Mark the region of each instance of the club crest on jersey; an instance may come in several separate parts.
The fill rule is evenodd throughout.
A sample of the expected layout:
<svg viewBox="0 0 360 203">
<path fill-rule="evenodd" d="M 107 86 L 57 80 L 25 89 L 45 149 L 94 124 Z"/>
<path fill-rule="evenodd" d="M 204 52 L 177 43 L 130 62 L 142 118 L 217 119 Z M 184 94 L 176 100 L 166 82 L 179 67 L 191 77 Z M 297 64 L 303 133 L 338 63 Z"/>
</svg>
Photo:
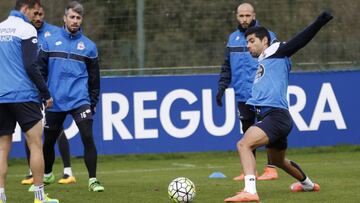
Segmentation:
<svg viewBox="0 0 360 203">
<path fill-rule="evenodd" d="M 45 39 L 46 38 L 52 35 L 51 34 L 49 31 L 48 32 L 47 30 L 44 34 Z"/>
<path fill-rule="evenodd" d="M 85 46 L 84 41 L 83 43 L 82 41 L 77 44 L 77 49 L 80 50 L 84 50 L 85 48 Z"/>
<path fill-rule="evenodd" d="M 256 72 L 255 79 L 254 83 L 258 82 L 264 75 L 265 73 L 265 69 L 263 64 L 259 64 L 258 68 Z"/>
</svg>

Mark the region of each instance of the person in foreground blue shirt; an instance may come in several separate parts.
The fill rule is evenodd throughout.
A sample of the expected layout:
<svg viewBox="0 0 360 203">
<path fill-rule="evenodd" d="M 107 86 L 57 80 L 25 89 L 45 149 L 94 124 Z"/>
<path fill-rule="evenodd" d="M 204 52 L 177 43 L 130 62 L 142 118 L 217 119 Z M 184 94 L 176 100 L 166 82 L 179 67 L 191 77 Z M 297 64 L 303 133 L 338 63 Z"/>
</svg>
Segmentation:
<svg viewBox="0 0 360 203">
<path fill-rule="evenodd" d="M 5 188 L 5 180 L 8 168 L 7 162 L 12 142 L 12 136 L 17 122 L 25 134 L 31 153 L 30 162 L 29 164 L 34 176 L 34 203 L 58 203 L 58 200 L 49 198 L 44 191 L 43 177 L 44 173 L 44 159 L 42 151 L 42 133 L 43 127 L 42 122 L 43 116 L 41 110 L 41 102 L 44 102 L 46 108 L 50 108 L 53 103 L 50 93 L 36 63 L 36 56 L 38 47 L 37 42 L 37 34 L 35 29 L 30 23 L 34 16 L 34 12 L 38 10 L 41 5 L 40 0 L 17 0 L 15 4 L 15 9 L 11 11 L 8 18 L 0 23 L 0 117 L 0 203 L 6 203 Z"/>
<path fill-rule="evenodd" d="M 64 27 L 58 32 L 47 38 L 43 44 L 39 53 L 38 60 L 39 66 L 44 78 L 46 78 L 49 89 L 53 96 L 54 100 L 54 104 L 51 108 L 47 109 L 45 114 L 46 122 L 44 132 L 45 137 L 44 146 L 45 170 L 44 180 L 51 183 L 54 182 L 54 176 L 52 170 L 55 158 L 54 146 L 58 137 L 63 129 L 63 123 L 67 115 L 71 114 L 79 130 L 82 142 L 84 146 L 84 160 L 88 171 L 89 181 L 88 187 L 90 191 L 99 192 L 104 191 L 104 188 L 96 178 L 97 160 L 97 151 L 93 136 L 93 117 L 99 97 L 100 89 L 100 78 L 98 54 L 96 44 L 84 35 L 81 30 L 81 25 L 83 20 L 84 8 L 78 1 L 72 1 L 66 6 L 64 17 Z"/>
<path fill-rule="evenodd" d="M 225 52 L 225 58 L 221 68 L 220 77 L 218 83 L 218 91 L 216 97 L 216 102 L 218 106 L 222 107 L 222 98 L 227 87 L 232 86 L 235 92 L 236 100 L 243 133 L 245 133 L 249 127 L 255 123 L 256 119 L 255 111 L 253 106 L 245 103 L 251 96 L 253 82 L 258 65 L 258 60 L 251 55 L 247 47 L 245 33 L 248 28 L 256 26 L 260 26 L 258 21 L 255 17 L 256 15 L 254 7 L 248 3 L 242 3 L 237 7 L 236 14 L 236 18 L 239 24 L 237 30 L 230 34 Z M 263 174 L 256 179 L 261 180 L 274 180 L 278 178 L 277 170 L 274 165 L 272 165 L 269 160 Z M 240 181 L 244 180 L 244 174 L 242 173 L 238 176 L 234 177 L 234 180 Z M 269 30 L 271 42 L 276 41 L 276 35 Z M 253 152 L 255 156 L 256 149 Z"/>
<path fill-rule="evenodd" d="M 316 20 L 286 43 L 277 42 L 270 45 L 270 40 L 269 33 L 265 27 L 254 27 L 247 30 L 245 34 L 248 44 L 249 51 L 254 57 L 258 57 L 259 63 L 252 90 L 252 95 L 247 104 L 255 106 L 257 115 L 259 121 L 249 128 L 241 140 L 237 143 L 237 147 L 245 176 L 245 188 L 235 196 L 224 199 L 228 202 L 260 201 L 256 188 L 256 178 L 255 174 L 256 164 L 252 150 L 262 146 L 266 146 L 268 156 L 274 164 L 299 181 L 290 186 L 291 192 L 314 191 L 319 191 L 321 187 L 317 184 L 312 182 L 299 165 L 292 161 L 285 158 L 287 146 L 287 137 L 291 130 L 293 125 L 291 116 L 288 110 L 288 103 L 286 99 L 289 73 L 291 69 L 289 58 L 308 43 L 324 25 L 328 23 L 333 17 L 329 12 L 323 12 L 318 16 Z"/>
<path fill-rule="evenodd" d="M 64 131 L 62 131 L 58 139 L 58 146 L 63 163 L 64 167 L 63 177 L 57 182 L 61 184 L 68 184 L 77 182 L 73 175 L 71 165 L 69 143 Z M 47 38 L 53 35 L 61 29 L 54 25 L 48 23 L 44 21 L 45 16 L 45 12 L 43 7 L 41 6 L 38 11 L 35 11 L 34 16 L 31 23 L 36 28 L 38 36 L 38 43 L 39 51 L 46 39 Z M 24 185 L 29 185 L 33 184 L 33 178 L 31 170 L 29 170 L 29 174 L 20 182 Z M 25 151 L 27 156 L 28 164 L 29 162 L 30 152 L 26 142 L 25 143 Z"/>
</svg>

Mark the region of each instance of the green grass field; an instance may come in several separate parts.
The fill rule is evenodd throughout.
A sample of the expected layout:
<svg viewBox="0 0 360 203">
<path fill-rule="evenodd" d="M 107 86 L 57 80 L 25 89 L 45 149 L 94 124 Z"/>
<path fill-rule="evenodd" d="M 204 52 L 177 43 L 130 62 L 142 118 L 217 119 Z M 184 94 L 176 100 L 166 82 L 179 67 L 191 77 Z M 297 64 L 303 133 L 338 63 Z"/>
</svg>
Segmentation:
<svg viewBox="0 0 360 203">
<path fill-rule="evenodd" d="M 55 197 L 64 203 L 131 203 L 135 202 L 150 203 L 163 203 L 170 202 L 167 196 L 167 187 L 171 180 L 182 175 L 189 178 L 196 184 L 197 195 L 194 203 L 218 203 L 223 202 L 224 198 L 233 195 L 237 191 L 243 188 L 243 182 L 236 182 L 231 179 L 240 173 L 239 159 L 236 152 L 209 152 L 207 153 L 192 153 L 137 155 L 105 156 L 100 156 L 98 163 L 98 178 L 105 187 L 105 192 L 101 193 L 88 192 L 87 187 L 87 172 L 82 159 L 72 158 L 73 170 L 78 182 L 71 185 L 65 185 L 53 184 L 46 187 L 46 191 L 51 197 Z M 296 180 L 281 171 L 279 180 L 257 182 L 257 189 L 262 202 L 296 202 L 300 203 L 309 202 L 360 202 L 360 146 L 338 146 L 331 147 L 296 149 L 289 150 L 288 157 L 301 165 L 304 170 L 313 180 L 321 185 L 321 191 L 317 193 L 293 193 L 289 191 L 289 185 Z M 33 194 L 27 192 L 28 186 L 19 185 L 27 170 L 25 159 L 10 160 L 6 191 L 8 203 L 25 203 L 33 201 Z M 257 167 L 260 174 L 265 164 L 265 154 L 262 150 L 257 155 Z M 208 176 L 215 171 L 220 171 L 228 177 L 224 179 L 209 179 Z M 54 169 L 57 178 L 61 177 L 62 169 L 61 159 L 57 159 Z"/>
</svg>

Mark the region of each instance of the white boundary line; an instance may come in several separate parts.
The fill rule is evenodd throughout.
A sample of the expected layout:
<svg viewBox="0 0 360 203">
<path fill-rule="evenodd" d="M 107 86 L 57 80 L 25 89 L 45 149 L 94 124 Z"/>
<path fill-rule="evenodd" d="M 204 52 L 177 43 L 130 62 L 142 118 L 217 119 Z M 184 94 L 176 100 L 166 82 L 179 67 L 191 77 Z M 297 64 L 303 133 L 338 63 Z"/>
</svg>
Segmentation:
<svg viewBox="0 0 360 203">
<path fill-rule="evenodd" d="M 204 169 L 216 169 L 238 167 L 240 166 L 236 165 L 231 165 L 214 166 L 210 165 L 198 167 L 198 166 L 191 164 L 181 164 L 182 167 L 176 167 L 162 168 L 142 169 L 117 170 L 107 171 L 98 171 L 97 174 L 111 174 L 130 173 L 143 173 L 150 172 L 169 171 L 180 171 L 185 170 Z M 7 177 L 24 177 L 25 173 L 21 174 L 8 174 Z M 74 175 L 86 175 L 89 173 L 86 171 L 82 172 L 75 172 Z M 172 165 L 176 165 L 179 163 L 174 163 Z"/>
</svg>

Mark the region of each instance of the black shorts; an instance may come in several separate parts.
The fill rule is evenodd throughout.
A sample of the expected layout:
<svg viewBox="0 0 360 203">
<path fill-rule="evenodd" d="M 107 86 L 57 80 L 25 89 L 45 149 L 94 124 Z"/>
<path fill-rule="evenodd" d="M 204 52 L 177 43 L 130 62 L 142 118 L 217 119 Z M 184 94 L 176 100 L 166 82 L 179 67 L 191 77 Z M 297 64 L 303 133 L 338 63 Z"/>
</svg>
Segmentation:
<svg viewBox="0 0 360 203">
<path fill-rule="evenodd" d="M 251 121 L 255 123 L 255 119 L 256 117 L 255 108 L 253 106 L 249 105 L 244 102 L 240 102 L 236 103 L 238 104 L 239 117 L 241 121 Z"/>
<path fill-rule="evenodd" d="M 42 119 L 43 119 L 43 115 L 41 111 L 41 104 L 34 102 L 25 102 L 21 103 L 0 103 L 0 135 L 12 135 L 14 132 L 16 126 L 16 122 L 18 122 L 23 132 L 27 132 L 29 130 Z"/>
<path fill-rule="evenodd" d="M 287 148 L 287 138 L 292 129 L 293 123 L 291 116 L 288 110 L 279 108 L 275 108 L 267 107 L 265 111 L 261 112 L 257 111 L 258 121 L 255 125 L 264 131 L 269 139 L 269 144 L 265 146 L 268 148 L 273 148 L 283 150 Z"/>
<path fill-rule="evenodd" d="M 93 119 L 90 105 L 83 105 L 73 110 L 72 110 L 64 112 L 52 112 L 46 111 L 45 116 L 45 124 L 44 128 L 51 130 L 59 130 L 63 129 L 63 123 L 67 115 L 67 114 L 71 114 L 73 118 L 77 124 L 82 121 L 84 120 Z"/>
</svg>

